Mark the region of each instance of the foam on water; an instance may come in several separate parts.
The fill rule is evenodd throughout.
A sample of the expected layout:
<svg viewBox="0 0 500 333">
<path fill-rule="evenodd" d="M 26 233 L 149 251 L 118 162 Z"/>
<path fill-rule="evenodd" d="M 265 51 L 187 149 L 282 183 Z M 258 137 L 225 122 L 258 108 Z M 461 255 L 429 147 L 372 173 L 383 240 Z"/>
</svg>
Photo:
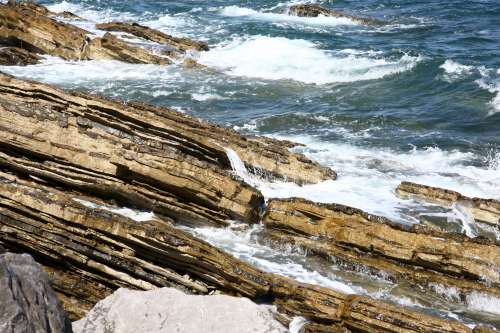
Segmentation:
<svg viewBox="0 0 500 333">
<path fill-rule="evenodd" d="M 220 45 L 207 52 L 201 54 L 199 61 L 203 64 L 219 69 L 230 75 L 252 77 L 273 80 L 279 80 L 288 79 L 308 83 L 322 84 L 338 82 L 349 82 L 379 79 L 389 75 L 411 70 L 422 58 L 405 55 L 393 60 L 377 57 L 347 55 L 343 56 L 317 48 L 315 44 L 309 41 L 298 39 L 290 39 L 281 37 L 254 36 L 246 39 L 238 38 L 227 44 Z"/>
<path fill-rule="evenodd" d="M 283 22 L 303 25 L 326 26 L 335 26 L 358 25 L 358 23 L 347 17 L 328 17 L 324 16 L 314 17 L 301 17 L 288 15 L 287 13 L 280 13 L 256 11 L 254 9 L 232 5 L 222 8 L 220 12 L 223 16 L 244 18 L 275 22 Z"/>
<path fill-rule="evenodd" d="M 245 232 L 236 232 L 228 228 L 224 229 L 218 228 L 186 228 L 186 230 L 205 240 L 219 248 L 265 271 L 287 276 L 301 282 L 314 284 L 333 289 L 348 294 L 361 294 L 366 292 L 360 286 L 354 286 L 342 281 L 334 275 L 324 276 L 316 271 L 312 271 L 303 266 L 300 261 L 305 259 L 282 252 L 261 244 L 256 241 L 252 236 L 263 227 L 260 225 L 256 225 Z"/>
<path fill-rule="evenodd" d="M 448 59 L 439 67 L 444 70 L 445 74 L 444 77 L 447 81 L 451 82 L 458 79 L 463 78 L 469 75 L 474 71 L 474 67 L 472 66 L 463 65 L 450 59 Z"/>
</svg>

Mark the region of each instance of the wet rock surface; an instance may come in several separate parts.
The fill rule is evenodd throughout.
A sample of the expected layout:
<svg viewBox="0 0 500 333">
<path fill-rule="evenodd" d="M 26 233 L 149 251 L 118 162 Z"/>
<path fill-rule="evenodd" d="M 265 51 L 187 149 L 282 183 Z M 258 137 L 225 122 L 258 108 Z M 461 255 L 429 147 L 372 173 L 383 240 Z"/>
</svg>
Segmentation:
<svg viewBox="0 0 500 333">
<path fill-rule="evenodd" d="M 188 38 L 180 38 L 169 35 L 162 32 L 161 31 L 144 26 L 137 23 L 115 22 L 97 24 L 96 27 L 101 30 L 119 32 L 125 32 L 141 38 L 161 44 L 170 46 L 181 52 L 184 52 L 189 50 L 208 51 L 210 47 L 205 43 L 192 40 Z"/>
<path fill-rule="evenodd" d="M 0 253 L 0 332 L 19 333 L 72 333 L 71 324 L 52 289 L 47 275 L 31 256 L 26 254 Z"/>
<path fill-rule="evenodd" d="M 454 204 L 458 204 L 466 208 L 478 222 L 486 223 L 497 226 L 500 226 L 500 200 L 491 199 L 473 198 L 465 196 L 455 191 L 424 185 L 408 182 L 402 182 L 396 189 L 397 194 L 406 198 L 413 198 L 443 205 L 449 207 Z"/>
<path fill-rule="evenodd" d="M 470 328 L 462 324 L 429 316 L 367 297 L 343 294 L 330 289 L 297 282 L 291 279 L 263 272 L 223 252 L 187 233 L 169 225 L 168 221 L 158 220 L 140 223 L 99 208 L 91 208 L 73 200 L 74 196 L 82 198 L 81 194 L 74 193 L 70 196 L 38 179 L 26 180 L 16 175 L 3 173 L 0 184 L 0 239 L 7 249 L 14 248 L 29 252 L 41 263 L 49 274 L 54 288 L 73 319 L 80 318 L 97 302 L 121 287 L 143 290 L 150 290 L 156 287 L 174 287 L 188 293 L 207 294 L 216 291 L 257 300 L 266 300 L 276 306 L 281 315 L 281 322 L 287 325 L 296 316 L 305 317 L 314 325 L 339 326 L 355 332 L 473 332 Z"/>
<path fill-rule="evenodd" d="M 166 332 L 189 333 L 195 332 L 218 333 L 234 332 L 245 333 L 257 332 L 262 333 L 284 333 L 289 331 L 273 318 L 272 310 L 268 306 L 258 305 L 246 298 L 237 298 L 224 295 L 201 296 L 197 295 L 187 295 L 175 289 L 169 288 L 162 288 L 149 291 L 136 291 L 124 289 L 119 289 L 110 296 L 96 304 L 85 318 L 73 324 L 74 333 L 129 333 L 144 332 L 155 333 Z"/>
<path fill-rule="evenodd" d="M 28 57 L 29 53 L 45 54 L 59 57 L 66 60 L 116 60 L 130 63 L 166 65 L 172 63 L 171 59 L 188 50 L 208 50 L 207 44 L 184 38 L 178 38 L 137 24 L 117 23 L 98 24 L 97 27 L 105 30 L 126 32 L 162 44 L 168 45 L 173 50 L 165 54 L 158 54 L 139 46 L 125 41 L 109 33 L 101 37 L 94 36 L 89 32 L 71 24 L 59 21 L 58 18 L 75 19 L 81 19 L 70 12 L 54 13 L 43 6 L 28 2 L 21 2 L 15 5 L 6 5 L 0 4 L 0 45 L 24 49 L 23 61 L 13 61 L 26 65 L 35 63 L 36 58 L 32 55 Z M 17 59 L 21 58 L 20 51 L 16 51 Z M 0 60 L 4 57 L 0 53 Z"/>
<path fill-rule="evenodd" d="M 268 204 L 268 208 L 263 220 L 268 238 L 272 241 L 279 243 L 287 242 L 303 248 L 312 253 L 328 259 L 335 258 L 354 270 L 360 265 L 376 274 L 382 273 L 386 276 L 397 281 L 408 281 L 418 287 L 432 288 L 432 286 L 440 285 L 456 288 L 464 299 L 471 291 L 500 296 L 500 248 L 496 243 L 481 239 L 471 239 L 461 235 L 441 233 L 420 226 L 406 227 L 394 223 L 384 218 L 365 213 L 360 210 L 340 205 L 330 204 L 318 204 L 302 199 L 271 199 Z"/>
<path fill-rule="evenodd" d="M 356 23 L 360 24 L 371 25 L 379 25 L 384 23 L 374 19 L 358 17 L 346 14 L 336 10 L 323 7 L 319 5 L 313 4 L 300 4 L 289 7 L 288 12 L 289 15 L 301 17 L 316 17 L 321 16 L 342 18 L 346 18 L 351 20 Z"/>
</svg>

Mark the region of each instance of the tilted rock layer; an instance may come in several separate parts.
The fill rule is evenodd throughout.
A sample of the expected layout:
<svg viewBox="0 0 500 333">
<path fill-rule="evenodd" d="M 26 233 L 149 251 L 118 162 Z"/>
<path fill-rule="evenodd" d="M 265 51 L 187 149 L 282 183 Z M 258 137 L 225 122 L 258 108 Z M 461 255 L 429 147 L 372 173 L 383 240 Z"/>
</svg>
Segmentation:
<svg viewBox="0 0 500 333">
<path fill-rule="evenodd" d="M 396 192 L 403 197 L 411 197 L 448 206 L 457 203 L 467 208 L 473 216 L 475 220 L 485 223 L 500 226 L 500 201 L 493 199 L 471 198 L 463 195 L 455 191 L 424 185 L 408 182 L 403 182 L 397 187 Z"/>
<path fill-rule="evenodd" d="M 0 47 L 0 65 L 17 66 L 23 66 L 36 64 L 40 62 L 41 58 L 35 54 L 23 49 L 16 47 Z"/>
<path fill-rule="evenodd" d="M 311 321 L 310 330 L 316 326 L 323 327 L 345 328 L 344 332 L 399 332 L 406 333 L 427 332 L 472 333 L 471 329 L 462 324 L 432 317 L 363 296 L 348 295 L 325 288 L 296 282 L 290 279 L 260 271 L 185 232 L 170 226 L 162 220 L 139 223 L 102 209 L 86 207 L 70 197 L 83 197 L 76 192 L 71 195 L 51 187 L 38 179 L 26 180 L 12 174 L 2 174 L 0 178 L 0 241 L 6 248 L 29 252 L 43 265 L 50 276 L 54 287 L 72 318 L 80 318 L 98 301 L 120 287 L 145 290 L 150 290 L 156 287 L 173 287 L 192 293 L 205 294 L 218 290 L 235 295 L 272 302 L 281 314 L 281 322 L 287 325 L 294 316 L 303 316 Z"/>
<path fill-rule="evenodd" d="M 455 287 L 465 295 L 473 291 L 486 292 L 500 297 L 500 247 L 495 243 L 483 240 L 470 239 L 462 235 L 441 233 L 417 226 L 413 227 L 403 227 L 384 218 L 364 213 L 360 210 L 340 205 L 330 204 L 318 204 L 302 199 L 288 199 L 282 200 L 274 199 L 269 201 L 268 208 L 263 221 L 269 238 L 279 243 L 288 242 L 309 250 L 326 258 L 334 257 L 353 266 L 361 264 L 376 272 L 383 272 L 396 280 L 407 280 L 419 286 L 429 287 L 433 284 Z"/>
</svg>

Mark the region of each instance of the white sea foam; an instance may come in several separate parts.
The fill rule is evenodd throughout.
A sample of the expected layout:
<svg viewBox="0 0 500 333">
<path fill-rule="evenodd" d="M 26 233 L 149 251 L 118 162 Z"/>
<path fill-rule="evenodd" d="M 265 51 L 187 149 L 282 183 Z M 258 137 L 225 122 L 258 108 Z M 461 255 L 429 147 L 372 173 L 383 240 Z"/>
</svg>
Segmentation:
<svg viewBox="0 0 500 333">
<path fill-rule="evenodd" d="M 236 39 L 228 44 L 215 47 L 210 51 L 201 54 L 199 61 L 203 64 L 219 69 L 230 75 L 253 77 L 273 80 L 288 79 L 308 83 L 323 84 L 337 82 L 349 82 L 378 79 L 393 74 L 411 70 L 422 58 L 405 55 L 398 59 L 392 60 L 383 58 L 349 55 L 343 56 L 319 49 L 311 42 L 299 39 L 295 40 L 279 37 L 254 36 L 246 39 Z"/>
<path fill-rule="evenodd" d="M 286 182 L 267 182 L 252 178 L 266 198 L 302 197 L 318 202 L 334 202 L 359 208 L 371 213 L 382 215 L 403 223 L 418 223 L 417 217 L 406 214 L 406 210 L 412 210 L 422 205 L 411 200 L 404 200 L 396 196 L 395 189 L 401 181 L 408 181 L 455 190 L 468 196 L 499 198 L 500 176 L 497 170 L 466 165 L 476 157 L 472 154 L 457 151 L 447 152 L 434 147 L 421 150 L 413 149 L 406 152 L 396 152 L 386 149 L 374 149 L 358 147 L 348 144 L 319 142 L 310 137 L 285 136 L 280 138 L 307 144 L 305 148 L 297 148 L 312 159 L 339 172 L 339 178 L 334 181 L 325 181 L 320 183 L 301 186 Z M 450 214 L 449 219 L 463 219 L 464 230 L 470 235 L 474 235 L 465 212 L 456 212 Z"/>
<path fill-rule="evenodd" d="M 497 114 L 496 113 L 500 112 L 500 77 L 492 78 L 489 74 L 485 74 L 481 79 L 476 80 L 476 82 L 481 88 L 486 90 L 495 95 L 489 103 L 491 108 L 489 115 Z"/>
<path fill-rule="evenodd" d="M 142 222 L 149 221 L 156 219 L 155 214 L 151 212 L 142 211 L 125 207 L 117 207 L 105 205 L 99 205 L 93 202 L 84 200 L 77 198 L 73 198 L 73 200 L 87 207 L 92 208 L 97 208 L 109 211 L 116 214 L 124 216 L 138 222 Z"/>
<path fill-rule="evenodd" d="M 359 24 L 348 17 L 328 17 L 324 16 L 314 17 L 304 17 L 292 16 L 285 13 L 263 12 L 248 8 L 233 5 L 222 8 L 220 11 L 221 15 L 231 17 L 239 17 L 266 21 L 291 23 L 303 25 L 326 26 L 334 26 L 357 25 Z"/>
<path fill-rule="evenodd" d="M 318 285 L 336 290 L 348 294 L 366 294 L 363 288 L 351 285 L 343 281 L 332 274 L 328 276 L 323 275 L 315 271 L 309 270 L 291 256 L 269 247 L 258 243 L 254 240 L 252 235 L 261 229 L 262 225 L 256 225 L 244 232 L 236 232 L 228 228 L 224 229 L 218 228 L 186 228 L 187 231 L 191 232 L 219 248 L 265 271 L 274 273 L 293 278 L 298 281 Z"/>
<path fill-rule="evenodd" d="M 294 317 L 292 321 L 290 322 L 289 327 L 289 333 L 299 333 L 303 326 L 309 322 L 306 318 L 302 317 Z"/>
<path fill-rule="evenodd" d="M 445 80 L 451 82 L 465 77 L 472 74 L 474 70 L 474 66 L 469 66 L 461 64 L 450 59 L 448 59 L 439 67 L 444 70 L 444 76 Z"/>
</svg>

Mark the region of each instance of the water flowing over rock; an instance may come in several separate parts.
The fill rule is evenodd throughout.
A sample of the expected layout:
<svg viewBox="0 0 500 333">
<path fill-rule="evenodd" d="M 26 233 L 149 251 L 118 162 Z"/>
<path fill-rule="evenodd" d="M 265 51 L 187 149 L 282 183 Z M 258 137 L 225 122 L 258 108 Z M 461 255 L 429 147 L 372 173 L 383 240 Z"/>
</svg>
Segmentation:
<svg viewBox="0 0 500 333">
<path fill-rule="evenodd" d="M 161 44 L 170 46 L 182 52 L 190 50 L 204 51 L 208 51 L 210 47 L 205 43 L 192 40 L 188 38 L 180 38 L 169 35 L 162 32 L 161 31 L 144 26 L 137 23 L 113 22 L 96 24 L 96 28 L 107 31 L 124 32 L 129 33 L 135 36 Z"/>
<path fill-rule="evenodd" d="M 13 174 L 2 173 L 0 179 L 0 240 L 7 249 L 14 248 L 29 252 L 41 263 L 49 274 L 54 288 L 72 318 L 80 318 L 97 302 L 121 287 L 144 290 L 150 290 L 156 287 L 174 287 L 189 293 L 206 294 L 219 291 L 256 300 L 266 300 L 276 306 L 280 314 L 280 321 L 286 325 L 296 316 L 306 317 L 312 326 L 342 327 L 353 332 L 435 332 L 472 333 L 471 329 L 462 324 L 425 315 L 364 296 L 348 295 L 325 288 L 297 282 L 287 278 L 263 272 L 223 252 L 187 233 L 168 225 L 168 221 L 158 220 L 139 223 L 128 218 L 111 213 L 105 209 L 87 207 L 71 198 L 86 198 L 78 193 L 67 194 L 50 186 L 36 177 L 27 180 Z"/>
<path fill-rule="evenodd" d="M 223 146 L 232 147 L 248 166 L 279 176 L 302 181 L 320 181 L 335 173 L 312 162 L 299 154 L 291 153 L 277 140 L 254 138 L 248 139 L 232 131 L 191 118 L 171 110 L 135 103 L 123 104 L 92 96 L 79 94 L 70 94 L 48 86 L 15 79 L 5 75 L 0 75 L 0 137 L 4 143 L 0 149 L 3 154 L 0 163 L 72 188 L 91 190 L 108 199 L 112 198 L 126 205 L 153 211 L 185 223 L 217 225 L 227 225 L 227 219 L 237 219 L 249 222 L 257 222 L 263 199 L 260 193 L 233 176 L 230 162 Z"/>
<path fill-rule="evenodd" d="M 321 16 L 342 18 L 346 18 L 351 20 L 356 23 L 360 24 L 371 25 L 376 25 L 383 24 L 383 22 L 373 19 L 366 18 L 362 18 L 342 13 L 336 10 L 331 9 L 323 7 L 319 5 L 313 4 L 301 4 L 297 5 L 289 6 L 288 13 L 290 15 L 302 17 L 316 17 Z"/>
<path fill-rule="evenodd" d="M 52 289 L 47 275 L 31 256 L 24 254 L 5 253 L 0 255 L 0 332 L 19 333 L 72 333 L 71 324 Z"/>
<path fill-rule="evenodd" d="M 473 291 L 480 292 L 500 297 L 500 246 L 492 242 L 481 239 L 471 239 L 461 235 L 441 233 L 420 226 L 408 227 L 396 224 L 387 219 L 365 213 L 360 210 L 336 204 L 318 204 L 302 199 L 289 199 L 283 200 L 273 199 L 268 202 L 268 208 L 263 221 L 266 227 L 268 239 L 280 243 L 287 242 L 306 249 L 311 253 L 328 259 L 335 258 L 354 270 L 360 265 L 377 274 L 381 273 L 397 281 L 408 281 L 418 287 L 425 287 L 431 289 L 434 284 L 457 288 L 462 300 Z"/>
<path fill-rule="evenodd" d="M 0 47 L 0 65 L 19 66 L 23 66 L 36 64 L 40 62 L 41 58 L 35 54 L 23 49 L 15 47 Z"/>
<path fill-rule="evenodd" d="M 56 20 L 59 17 L 79 18 L 70 12 L 54 13 L 42 6 L 28 2 L 22 2 L 16 5 L 0 5 L 0 45 L 21 48 L 33 53 L 44 54 L 60 57 L 66 60 L 117 60 L 132 63 L 153 64 L 164 65 L 173 63 L 170 59 L 164 55 L 155 54 L 144 48 L 130 44 L 109 33 L 101 37 L 96 37 L 89 32 L 73 25 Z M 170 38 L 170 40 L 180 51 L 184 52 L 184 48 L 190 47 L 204 49 L 203 44 L 186 39 L 164 35 L 164 39 Z M 160 36 L 161 32 L 150 30 L 148 36 Z M 140 29 L 136 26 L 136 30 L 142 31 L 147 28 Z"/>
<path fill-rule="evenodd" d="M 136 291 L 124 289 L 119 289 L 110 296 L 96 304 L 85 318 L 73 324 L 74 333 L 133 333 L 140 332 L 157 333 L 166 332 L 189 333 L 197 332 L 214 333 L 224 333 L 229 332 L 250 333 L 254 332 L 265 333 L 287 333 L 287 329 L 274 319 L 270 307 L 258 305 L 246 298 L 237 298 L 224 295 L 201 296 L 197 295 L 187 295 L 173 288 L 161 288 L 149 291 Z"/>
<path fill-rule="evenodd" d="M 444 205 L 449 207 L 456 203 L 458 203 L 467 208 L 471 213 L 475 220 L 497 226 L 500 226 L 500 201 L 493 199 L 471 198 L 463 195 L 455 191 L 429 186 L 408 182 L 403 182 L 397 187 L 396 191 L 400 196 L 414 198 L 435 203 Z"/>
</svg>

